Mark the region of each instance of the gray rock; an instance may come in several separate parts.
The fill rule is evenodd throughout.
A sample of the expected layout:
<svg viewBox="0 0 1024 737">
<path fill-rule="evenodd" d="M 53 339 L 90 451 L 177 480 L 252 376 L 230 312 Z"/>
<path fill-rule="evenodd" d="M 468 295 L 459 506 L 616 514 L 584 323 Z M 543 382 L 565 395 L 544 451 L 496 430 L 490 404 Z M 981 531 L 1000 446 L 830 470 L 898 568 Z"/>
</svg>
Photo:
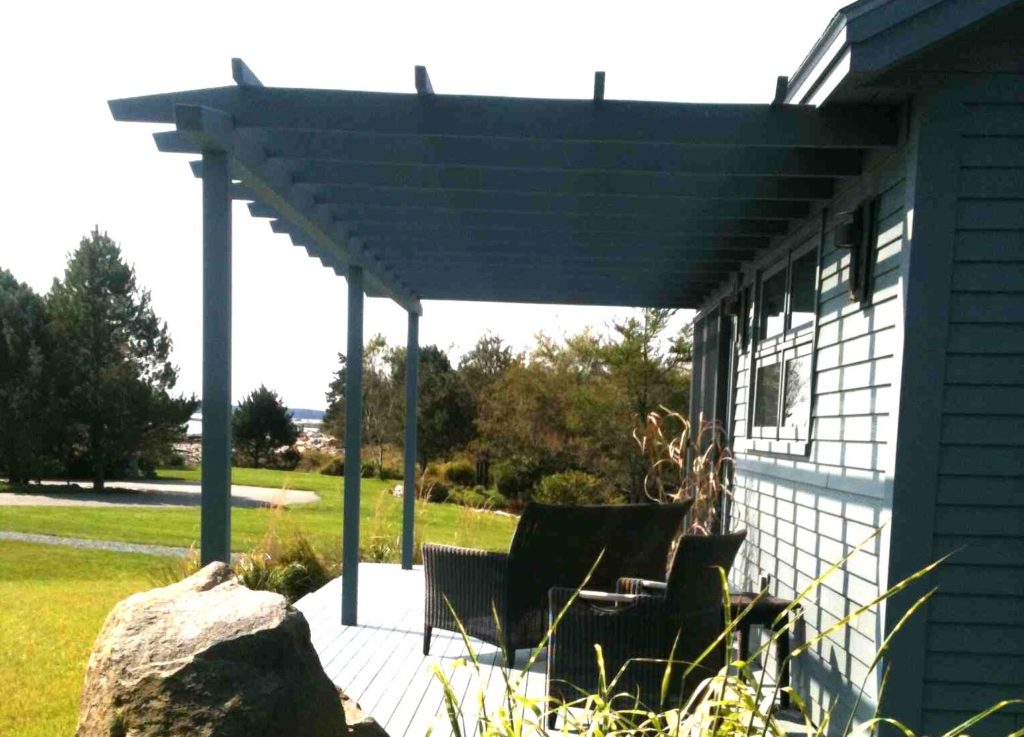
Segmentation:
<svg viewBox="0 0 1024 737">
<path fill-rule="evenodd" d="M 309 627 L 301 613 L 289 606 L 280 595 L 246 589 L 225 564 L 213 563 L 177 584 L 137 594 L 119 603 L 107 618 L 90 657 L 80 708 L 77 737 L 278 737 L 337 737 L 346 734 L 344 713 L 335 688 L 325 674 L 310 641 Z"/>
<path fill-rule="evenodd" d="M 344 710 L 348 733 L 349 737 L 390 737 L 384 729 L 375 719 L 364 712 L 359 704 L 350 698 L 339 689 L 338 691 Z"/>
</svg>

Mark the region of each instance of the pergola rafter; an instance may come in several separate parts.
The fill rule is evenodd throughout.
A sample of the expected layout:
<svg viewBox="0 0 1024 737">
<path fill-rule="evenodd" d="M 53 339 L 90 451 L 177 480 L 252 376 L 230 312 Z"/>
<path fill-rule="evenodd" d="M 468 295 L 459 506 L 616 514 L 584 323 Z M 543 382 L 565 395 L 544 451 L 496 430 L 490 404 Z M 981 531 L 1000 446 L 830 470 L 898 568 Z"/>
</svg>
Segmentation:
<svg viewBox="0 0 1024 737">
<path fill-rule="evenodd" d="M 218 420 L 204 431 L 203 558 L 227 556 L 225 502 L 229 483 L 230 351 L 217 353 L 230 330 L 230 200 L 249 201 L 249 211 L 350 282 L 342 621 L 355 624 L 358 570 L 360 417 L 359 407 L 363 295 L 389 297 L 409 314 L 403 565 L 411 566 L 416 441 L 415 408 L 420 300 L 435 299 L 691 308 L 832 196 L 840 178 L 860 175 L 866 151 L 897 145 L 900 119 L 893 108 L 873 105 L 835 106 L 709 104 L 618 101 L 605 98 L 603 72 L 597 73 L 591 100 L 554 100 L 437 94 L 424 67 L 415 68 L 415 94 L 269 88 L 237 58 L 231 65 L 236 86 L 185 91 L 110 101 L 116 120 L 174 125 L 154 135 L 159 151 L 202 156 L 191 167 L 204 186 L 204 404 Z"/>
</svg>

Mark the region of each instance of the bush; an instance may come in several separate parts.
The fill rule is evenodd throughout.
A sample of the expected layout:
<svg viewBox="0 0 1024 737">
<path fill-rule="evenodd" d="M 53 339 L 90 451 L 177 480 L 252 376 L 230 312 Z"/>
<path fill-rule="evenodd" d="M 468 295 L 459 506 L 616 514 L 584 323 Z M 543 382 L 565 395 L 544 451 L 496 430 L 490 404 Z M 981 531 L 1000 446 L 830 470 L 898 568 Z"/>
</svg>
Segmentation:
<svg viewBox="0 0 1024 737">
<path fill-rule="evenodd" d="M 378 467 L 375 461 L 362 462 L 361 469 L 361 478 L 372 478 L 378 475 Z"/>
<path fill-rule="evenodd" d="M 403 474 L 397 467 L 385 464 L 379 468 L 379 476 L 381 480 L 399 480 L 403 478 Z"/>
<path fill-rule="evenodd" d="M 425 482 L 423 495 L 426 501 L 434 503 L 442 503 L 446 501 L 450 493 L 449 487 L 445 483 L 434 481 Z"/>
<path fill-rule="evenodd" d="M 581 471 L 568 471 L 544 477 L 532 494 L 531 498 L 537 501 L 558 504 L 586 504 L 617 503 L 622 501 L 621 497 L 614 492 L 607 483 L 598 477 Z"/>
<path fill-rule="evenodd" d="M 496 466 L 495 473 L 497 490 L 508 499 L 528 497 L 542 475 L 534 467 L 516 463 L 503 463 Z"/>
<path fill-rule="evenodd" d="M 344 476 L 344 458 L 334 458 L 320 469 L 319 473 L 323 475 L 336 476 Z"/>
<path fill-rule="evenodd" d="M 290 446 L 280 453 L 275 453 L 269 465 L 272 467 L 283 470 L 294 470 L 298 465 L 302 457 L 300 452 L 292 446 Z"/>
<path fill-rule="evenodd" d="M 315 448 L 308 448 L 302 452 L 301 457 L 296 467 L 296 470 L 308 472 L 321 472 L 330 463 L 337 458 L 332 455 Z"/>
<path fill-rule="evenodd" d="M 467 460 L 454 460 L 443 465 L 443 476 L 444 480 L 454 485 L 463 486 L 473 486 L 476 482 L 476 469 L 474 464 Z"/>
<path fill-rule="evenodd" d="M 309 538 L 300 531 L 293 531 L 285 537 L 278 535 L 276 524 L 271 526 L 261 543 L 251 551 L 237 557 L 232 564 L 232 569 L 244 585 L 250 589 L 270 591 L 281 594 L 290 604 L 325 585 L 340 574 L 340 563 L 336 558 L 325 556 L 318 552 Z M 176 559 L 155 572 L 151 578 L 154 584 L 162 586 L 177 582 L 198 571 L 201 567 L 198 550 L 193 549 L 186 555 Z"/>
</svg>

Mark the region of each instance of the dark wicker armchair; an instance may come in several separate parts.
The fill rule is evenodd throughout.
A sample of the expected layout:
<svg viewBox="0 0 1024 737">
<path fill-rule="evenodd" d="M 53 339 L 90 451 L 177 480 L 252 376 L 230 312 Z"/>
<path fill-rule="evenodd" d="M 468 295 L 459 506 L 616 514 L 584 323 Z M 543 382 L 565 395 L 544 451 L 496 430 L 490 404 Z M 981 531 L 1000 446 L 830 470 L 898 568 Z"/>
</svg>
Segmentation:
<svg viewBox="0 0 1024 737">
<path fill-rule="evenodd" d="M 600 555 L 601 559 L 587 587 L 614 587 L 620 577 L 663 578 L 669 549 L 689 510 L 689 504 L 663 504 L 573 506 L 528 504 L 518 523 L 507 554 L 429 544 L 423 546 L 426 589 L 423 654 L 428 654 L 433 627 L 457 632 L 457 624 L 445 601 L 446 597 L 468 635 L 504 649 L 507 664 L 514 665 L 515 649 L 537 646 L 548 627 L 548 590 L 557 586 L 578 588 Z M 497 612 L 501 631 L 494 620 Z"/>
<path fill-rule="evenodd" d="M 624 578 L 618 582 L 616 593 L 583 592 L 567 611 L 548 644 L 547 675 L 548 696 L 566 704 L 598 689 L 598 671 L 594 644 L 601 644 L 609 682 L 630 658 L 668 659 L 678 633 L 674 660 L 692 662 L 721 634 L 724 624 L 722 580 L 719 568 L 728 573 L 747 532 L 708 536 L 682 536 L 673 555 L 666 582 Z M 614 691 L 638 694 L 642 704 L 658 709 L 665 663 L 631 662 Z M 680 676 L 687 666 L 675 665 L 666 706 L 681 705 L 701 681 L 719 672 L 726 662 L 728 642 L 723 641 L 682 683 Z M 550 593 L 550 610 L 552 618 L 567 606 L 575 590 L 568 588 L 553 588 Z"/>
</svg>

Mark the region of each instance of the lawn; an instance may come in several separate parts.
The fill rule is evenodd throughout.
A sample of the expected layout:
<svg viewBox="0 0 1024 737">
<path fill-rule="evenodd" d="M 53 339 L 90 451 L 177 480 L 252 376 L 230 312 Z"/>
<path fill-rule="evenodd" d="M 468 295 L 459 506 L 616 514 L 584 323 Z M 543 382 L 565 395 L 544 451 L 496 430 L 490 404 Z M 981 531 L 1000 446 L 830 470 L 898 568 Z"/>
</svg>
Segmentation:
<svg viewBox="0 0 1024 737">
<path fill-rule="evenodd" d="M 186 547 L 197 543 L 199 536 L 199 508 L 143 508 L 0 507 L 0 530 Z M 341 479 L 315 473 L 236 468 L 232 471 L 235 484 L 314 491 L 320 495 L 320 501 L 283 510 L 240 508 L 232 509 L 232 550 L 248 551 L 260 542 L 270 526 L 300 529 L 325 550 L 339 546 L 342 524 Z M 417 518 L 420 540 L 501 550 L 506 549 L 515 523 L 513 518 L 451 505 L 418 503 Z M 362 484 L 360 536 L 363 548 L 371 544 L 393 551 L 392 560 L 397 560 L 401 522 L 401 500 L 387 492 L 396 483 L 364 478 Z M 160 478 L 199 481 L 199 469 L 169 469 L 160 472 Z"/>
<path fill-rule="evenodd" d="M 0 541 L 0 672 L 0 734 L 24 737 L 47 737 L 73 734 L 77 718 L 78 702 L 88 657 L 102 622 L 114 604 L 132 593 L 152 587 L 150 578 L 165 562 L 157 557 Z"/>
</svg>

